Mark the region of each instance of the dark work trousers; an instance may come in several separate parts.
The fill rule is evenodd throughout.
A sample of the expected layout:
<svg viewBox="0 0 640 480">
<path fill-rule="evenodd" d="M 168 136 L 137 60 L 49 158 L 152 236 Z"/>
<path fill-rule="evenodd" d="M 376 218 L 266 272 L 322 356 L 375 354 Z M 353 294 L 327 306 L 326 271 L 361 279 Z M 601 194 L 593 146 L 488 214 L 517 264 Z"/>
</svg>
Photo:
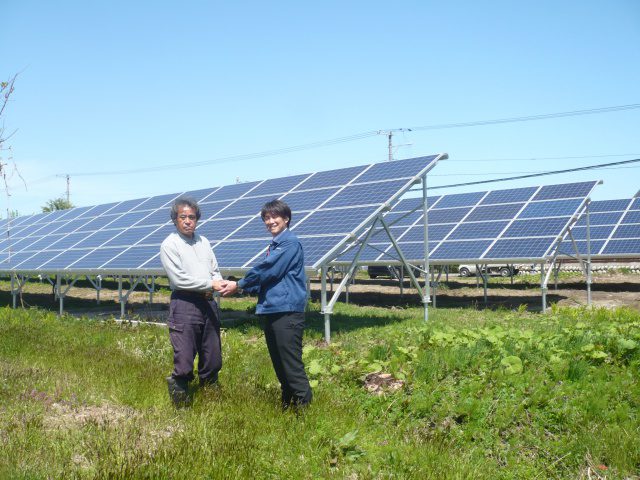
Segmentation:
<svg viewBox="0 0 640 480">
<path fill-rule="evenodd" d="M 180 291 L 174 291 L 171 296 L 169 318 L 168 322 L 170 339 L 174 352 L 174 369 L 171 376 L 181 383 L 186 383 L 194 379 L 193 367 L 196 354 L 198 354 L 198 375 L 201 382 L 210 383 L 217 381 L 218 373 L 222 366 L 220 331 L 220 311 L 216 302 L 196 293 Z"/>
<path fill-rule="evenodd" d="M 304 367 L 302 359 L 302 340 L 305 323 L 304 312 L 283 312 L 271 314 L 261 315 L 267 345 L 274 369 L 281 386 L 283 407 L 287 407 L 291 404 L 300 405 L 307 405 L 312 400 L 312 391 Z"/>
</svg>

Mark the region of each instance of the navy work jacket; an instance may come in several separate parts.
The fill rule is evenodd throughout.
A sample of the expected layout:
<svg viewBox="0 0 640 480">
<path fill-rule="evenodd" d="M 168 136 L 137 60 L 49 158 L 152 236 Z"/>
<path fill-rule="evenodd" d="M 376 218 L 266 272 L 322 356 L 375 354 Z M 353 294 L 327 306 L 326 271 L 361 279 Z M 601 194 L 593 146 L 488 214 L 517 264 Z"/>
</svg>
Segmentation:
<svg viewBox="0 0 640 480">
<path fill-rule="evenodd" d="M 270 245 L 268 255 L 248 272 L 243 279 L 239 280 L 238 286 L 249 293 L 258 293 L 258 300 L 255 314 L 266 314 L 286 312 L 304 312 L 307 302 L 306 279 L 304 268 L 304 256 L 302 246 L 296 235 L 287 228 L 274 238 Z"/>
</svg>

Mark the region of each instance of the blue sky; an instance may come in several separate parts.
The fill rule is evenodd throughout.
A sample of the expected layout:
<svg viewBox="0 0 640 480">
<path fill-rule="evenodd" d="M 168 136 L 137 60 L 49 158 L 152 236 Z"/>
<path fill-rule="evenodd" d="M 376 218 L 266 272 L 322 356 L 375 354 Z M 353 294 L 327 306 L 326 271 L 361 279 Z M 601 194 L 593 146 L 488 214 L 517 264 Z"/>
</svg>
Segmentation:
<svg viewBox="0 0 640 480">
<path fill-rule="evenodd" d="M 71 201 L 79 206 L 382 161 L 387 159 L 387 139 L 383 134 L 334 145 L 249 160 L 221 161 L 225 157 L 280 149 L 373 131 L 554 113 L 640 103 L 640 4 L 637 0 L 538 2 L 333 1 L 321 2 L 105 2 L 4 0 L 0 5 L 0 79 L 20 72 L 3 120 L 7 132 L 16 131 L 10 139 L 11 156 L 28 188 L 14 175 L 10 179 L 10 199 L 0 194 L 2 217 L 8 207 L 23 214 L 38 212 L 45 201 L 65 194 L 65 174 L 71 174 Z M 395 159 L 445 152 L 451 157 L 434 168 L 429 185 L 435 186 L 640 158 L 640 109 L 526 122 L 397 133 Z M 595 179 L 603 180 L 593 199 L 632 197 L 640 188 L 640 164 L 628 167 L 447 190 L 451 193 Z M 115 174 L 132 169 L 157 169 L 143 173 Z M 1 152 L 3 162 L 9 161 L 9 152 Z M 209 162 L 196 168 L 183 165 Z"/>
</svg>

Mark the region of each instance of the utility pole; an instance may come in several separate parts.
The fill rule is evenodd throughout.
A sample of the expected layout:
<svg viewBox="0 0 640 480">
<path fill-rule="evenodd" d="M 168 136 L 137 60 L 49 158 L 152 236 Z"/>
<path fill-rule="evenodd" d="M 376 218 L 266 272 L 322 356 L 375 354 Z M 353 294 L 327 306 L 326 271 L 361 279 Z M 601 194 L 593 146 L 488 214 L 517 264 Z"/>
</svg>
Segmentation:
<svg viewBox="0 0 640 480">
<path fill-rule="evenodd" d="M 393 136 L 394 132 L 401 132 L 412 131 L 408 128 L 399 128 L 397 129 L 384 130 L 380 130 L 376 133 L 382 135 L 386 135 L 388 138 L 388 161 L 393 161 Z M 410 144 L 405 144 L 408 145 Z"/>
<path fill-rule="evenodd" d="M 68 173 L 66 176 L 67 189 L 66 187 L 66 199 L 68 205 L 70 202 L 70 176 Z"/>
</svg>

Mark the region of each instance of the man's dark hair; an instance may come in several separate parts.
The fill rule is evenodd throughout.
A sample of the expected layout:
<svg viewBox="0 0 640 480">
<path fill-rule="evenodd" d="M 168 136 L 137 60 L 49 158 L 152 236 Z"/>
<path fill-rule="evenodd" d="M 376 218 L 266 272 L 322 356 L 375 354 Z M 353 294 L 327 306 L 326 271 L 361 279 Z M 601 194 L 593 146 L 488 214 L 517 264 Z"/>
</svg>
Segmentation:
<svg viewBox="0 0 640 480">
<path fill-rule="evenodd" d="M 278 216 L 284 218 L 288 218 L 287 227 L 289 227 L 290 222 L 292 218 L 291 209 L 285 202 L 280 200 L 275 199 L 264 204 L 261 210 L 261 217 L 264 221 L 265 216 L 269 214 L 273 216 Z"/>
<path fill-rule="evenodd" d="M 201 218 L 201 213 L 200 208 L 196 200 L 192 198 L 188 197 L 180 197 L 173 201 L 171 206 L 170 215 L 171 219 L 175 222 L 178 216 L 178 212 L 180 208 L 186 206 L 191 208 L 195 212 L 197 221 Z"/>
</svg>

